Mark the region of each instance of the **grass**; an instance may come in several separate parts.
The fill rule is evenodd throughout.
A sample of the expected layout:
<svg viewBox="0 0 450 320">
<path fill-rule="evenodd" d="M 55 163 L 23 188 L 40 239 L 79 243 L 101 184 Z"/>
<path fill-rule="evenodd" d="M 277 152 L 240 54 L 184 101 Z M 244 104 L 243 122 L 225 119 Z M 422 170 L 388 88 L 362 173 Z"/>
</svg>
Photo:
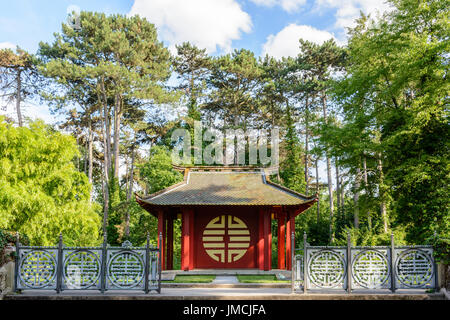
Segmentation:
<svg viewBox="0 0 450 320">
<path fill-rule="evenodd" d="M 291 281 L 289 280 L 278 280 L 275 275 L 237 275 L 239 282 L 244 283 L 288 283 Z"/>
<path fill-rule="evenodd" d="M 165 280 L 164 283 L 207 283 L 211 282 L 215 279 L 216 275 L 176 275 L 175 279 L 173 280 Z"/>
</svg>

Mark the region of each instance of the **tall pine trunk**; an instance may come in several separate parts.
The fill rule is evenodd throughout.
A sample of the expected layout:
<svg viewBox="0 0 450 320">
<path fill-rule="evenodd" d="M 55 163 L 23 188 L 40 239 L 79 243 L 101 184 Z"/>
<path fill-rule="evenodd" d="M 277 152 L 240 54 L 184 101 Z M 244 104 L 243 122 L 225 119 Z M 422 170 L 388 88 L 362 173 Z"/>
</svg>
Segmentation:
<svg viewBox="0 0 450 320">
<path fill-rule="evenodd" d="M 308 195 L 309 191 L 309 183 L 308 166 L 309 146 L 309 105 L 308 96 L 306 96 L 305 111 L 305 157 L 304 161 L 305 165 L 305 173 L 304 171 L 306 186 L 306 195 Z"/>
<path fill-rule="evenodd" d="M 333 190 L 333 187 L 331 171 L 331 161 L 327 150 L 326 152 L 327 176 L 328 188 L 329 193 L 330 215 L 330 225 L 329 229 L 330 237 L 330 241 L 333 242 L 334 240 L 334 228 L 333 224 L 334 214 Z M 323 92 L 322 97 L 323 115 L 325 123 L 328 123 L 327 112 L 327 100 L 325 92 Z"/>
<path fill-rule="evenodd" d="M 91 118 L 89 118 L 88 125 L 88 179 L 91 184 L 93 183 L 93 137 L 92 126 L 92 122 Z M 93 192 L 93 188 L 91 188 L 90 197 L 90 202 L 92 202 Z"/>
<path fill-rule="evenodd" d="M 353 197 L 354 203 L 354 224 L 355 228 L 359 229 L 359 205 L 360 187 L 361 171 L 358 163 L 355 180 L 354 187 L 354 193 Z"/>
<path fill-rule="evenodd" d="M 386 199 L 384 183 L 384 176 L 382 163 L 381 154 L 380 152 L 378 155 L 378 161 L 379 181 L 379 190 L 380 204 L 380 208 L 383 224 L 384 232 L 387 233 L 388 231 L 387 211 L 386 206 Z"/>
<path fill-rule="evenodd" d="M 339 177 L 339 168 L 338 157 L 336 157 L 335 160 L 335 165 L 336 183 L 336 189 L 337 205 L 336 210 L 338 218 L 339 216 L 340 218 L 342 210 L 341 205 L 340 191 L 341 192 Z"/>
<path fill-rule="evenodd" d="M 18 123 L 19 127 L 23 127 L 23 123 L 21 111 L 21 85 L 22 87 L 21 78 L 21 70 L 19 69 L 17 69 L 16 80 L 16 110 L 18 119 Z"/>
<path fill-rule="evenodd" d="M 368 180 L 367 167 L 367 161 L 365 155 L 363 158 L 363 171 L 364 183 L 364 187 L 366 195 L 366 197 L 368 197 L 370 193 L 369 192 Z M 368 223 L 368 227 L 370 231 L 372 228 L 372 219 L 370 210 L 369 209 L 367 213 Z"/>
<path fill-rule="evenodd" d="M 127 199 L 128 203 L 130 202 L 133 190 L 134 172 L 135 152 L 136 135 L 134 135 L 131 153 L 131 165 L 129 177 L 129 186 L 127 195 Z M 130 214 L 129 209 L 127 208 L 125 220 L 125 236 L 128 238 L 129 234 Z"/>
<path fill-rule="evenodd" d="M 317 202 L 317 223 L 319 223 L 320 219 L 320 191 L 319 180 L 319 176 L 318 163 L 319 159 L 318 156 L 315 160 L 316 181 L 316 192 L 319 198 Z"/>
<path fill-rule="evenodd" d="M 120 137 L 120 133 L 121 113 L 122 115 L 121 106 L 121 98 L 119 94 L 115 95 L 114 118 L 114 138 L 113 136 L 114 142 L 113 156 L 114 162 L 114 178 L 118 179 L 119 175 L 119 157 Z"/>
</svg>

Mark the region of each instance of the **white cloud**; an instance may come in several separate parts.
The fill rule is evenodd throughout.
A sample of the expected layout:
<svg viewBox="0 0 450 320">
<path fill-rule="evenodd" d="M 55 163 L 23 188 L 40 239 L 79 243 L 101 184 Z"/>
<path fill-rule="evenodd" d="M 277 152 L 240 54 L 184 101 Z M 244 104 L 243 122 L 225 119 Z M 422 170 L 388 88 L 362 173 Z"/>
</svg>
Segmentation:
<svg viewBox="0 0 450 320">
<path fill-rule="evenodd" d="M 16 45 L 12 43 L 8 42 L 0 42 L 0 49 L 10 49 L 14 50 L 16 49 Z"/>
<path fill-rule="evenodd" d="M 269 35 L 266 42 L 263 46 L 262 54 L 272 56 L 278 59 L 282 57 L 296 57 L 300 51 L 299 46 L 299 38 L 320 44 L 332 38 L 335 39 L 334 35 L 326 31 L 320 30 L 310 26 L 304 25 L 290 24 L 275 35 Z"/>
<path fill-rule="evenodd" d="M 306 0 L 249 0 L 252 2 L 256 4 L 261 6 L 272 7 L 276 5 L 280 6 L 282 9 L 288 12 L 294 12 L 299 10 L 306 2 Z"/>
<path fill-rule="evenodd" d="M 81 11 L 80 7 L 76 5 L 72 4 L 68 6 L 66 10 L 67 14 L 72 14 L 70 13 L 74 12 L 79 14 Z"/>
<path fill-rule="evenodd" d="M 242 10 L 236 0 L 217 0 L 213 1 L 209 0 L 154 0 L 150 1 L 144 0 L 135 0 L 129 15 L 139 15 L 146 18 L 158 28 L 158 33 L 162 40 L 169 42 L 172 48 L 175 44 L 179 44 L 185 41 L 191 42 L 201 48 L 206 48 L 208 53 L 214 52 L 219 48 L 230 52 L 232 40 L 240 39 L 242 32 L 250 32 L 252 27 L 251 18 L 246 12 Z"/>
<path fill-rule="evenodd" d="M 316 0 L 316 8 L 321 9 L 328 8 L 332 8 L 336 9 L 335 18 L 336 18 L 335 27 L 338 28 L 346 28 L 355 26 L 355 19 L 359 18 L 360 14 L 360 10 L 366 14 L 371 14 L 371 18 L 375 18 L 377 13 L 382 13 L 386 11 L 391 7 L 385 1 L 387 0 Z"/>
</svg>

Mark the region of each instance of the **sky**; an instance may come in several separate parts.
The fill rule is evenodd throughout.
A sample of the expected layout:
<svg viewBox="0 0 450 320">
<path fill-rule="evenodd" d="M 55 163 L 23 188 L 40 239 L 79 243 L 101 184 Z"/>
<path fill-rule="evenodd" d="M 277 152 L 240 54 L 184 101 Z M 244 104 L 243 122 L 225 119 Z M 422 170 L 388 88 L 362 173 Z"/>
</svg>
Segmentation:
<svg viewBox="0 0 450 320">
<path fill-rule="evenodd" d="M 235 49 L 245 48 L 254 52 L 256 56 L 270 55 L 279 58 L 286 56 L 295 56 L 299 52 L 298 39 L 302 38 L 319 44 L 333 37 L 339 44 L 346 44 L 346 27 L 351 27 L 362 11 L 373 16 L 388 9 L 388 5 L 382 0 L 13 0 L 0 0 L 0 48 L 14 48 L 18 46 L 35 54 L 41 41 L 51 43 L 54 39 L 54 32 L 61 32 L 61 24 L 66 22 L 68 13 L 73 11 L 96 11 L 108 14 L 139 15 L 146 18 L 157 27 L 159 38 L 174 53 L 175 45 L 188 41 L 206 50 L 210 55 L 219 55 L 231 52 Z M 43 118 L 47 123 L 56 121 L 55 116 L 51 115 L 47 107 L 35 102 L 29 102 L 24 105 L 23 115 L 33 118 Z M 14 106 L 0 100 L 0 114 L 14 115 Z"/>
<path fill-rule="evenodd" d="M 341 45 L 346 43 L 346 28 L 353 26 L 361 11 L 374 17 L 390 8 L 383 0 L 0 0 L 0 48 L 14 48 L 19 46 L 31 53 L 36 53 L 40 42 L 53 43 L 55 32 L 61 32 L 61 24 L 66 22 L 68 13 L 74 11 L 96 11 L 108 14 L 139 15 L 146 18 L 157 27 L 159 39 L 173 52 L 177 44 L 187 41 L 207 50 L 210 55 L 221 55 L 243 48 L 253 51 L 256 56 L 270 55 L 276 58 L 287 56 L 296 56 L 299 51 L 299 37 L 319 44 L 331 38 Z M 58 116 L 50 114 L 48 107 L 36 101 L 23 103 L 23 115 L 32 119 L 39 118 L 50 124 L 62 119 Z M 4 101 L 0 101 L 0 113 L 16 118 L 14 104 L 8 104 Z"/>
</svg>

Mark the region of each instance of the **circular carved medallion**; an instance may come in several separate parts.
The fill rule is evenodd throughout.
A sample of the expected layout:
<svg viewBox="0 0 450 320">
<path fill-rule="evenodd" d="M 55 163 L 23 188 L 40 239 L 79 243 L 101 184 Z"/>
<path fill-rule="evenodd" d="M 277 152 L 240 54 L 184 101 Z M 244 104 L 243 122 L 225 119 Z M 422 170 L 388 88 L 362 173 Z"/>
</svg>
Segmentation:
<svg viewBox="0 0 450 320">
<path fill-rule="evenodd" d="M 411 249 L 403 252 L 399 255 L 397 259 L 396 270 L 397 277 L 400 282 L 406 286 L 414 288 L 422 287 L 427 284 L 432 280 L 433 274 L 433 263 L 431 258 L 425 251 L 418 249 Z"/>
<path fill-rule="evenodd" d="M 315 253 L 311 258 L 308 265 L 308 270 L 309 278 L 313 284 L 319 287 L 326 288 L 332 288 L 342 284 L 345 274 L 344 261 L 342 257 L 337 253 L 331 250 L 322 250 Z"/>
<path fill-rule="evenodd" d="M 120 288 L 131 288 L 136 286 L 142 281 L 144 274 L 144 263 L 141 257 L 137 253 L 130 251 L 120 251 L 112 256 L 108 264 L 108 277 L 112 284 Z"/>
<path fill-rule="evenodd" d="M 31 250 L 22 257 L 19 269 L 19 276 L 22 281 L 27 287 L 36 289 L 45 287 L 51 285 L 51 284 L 55 278 L 57 269 L 56 264 L 55 258 L 50 252 L 43 250 Z"/>
<path fill-rule="evenodd" d="M 223 263 L 227 263 L 236 262 L 244 256 L 250 245 L 250 233 L 246 224 L 240 219 L 231 215 L 221 215 L 211 220 L 204 229 L 202 240 L 204 248 L 209 257 L 218 262 Z"/>
<path fill-rule="evenodd" d="M 359 285 L 363 287 L 372 289 L 380 287 L 386 283 L 389 277 L 389 271 L 388 262 L 385 256 L 381 252 L 374 250 L 364 250 L 357 254 L 353 262 L 352 269 L 352 275 L 354 279 Z"/>
<path fill-rule="evenodd" d="M 70 288 L 78 289 L 82 289 L 87 288 L 93 285 L 98 281 L 100 274 L 100 262 L 98 258 L 95 254 L 90 251 L 84 250 L 78 250 L 73 252 L 68 255 L 65 261 L 63 270 L 65 283 Z"/>
</svg>

